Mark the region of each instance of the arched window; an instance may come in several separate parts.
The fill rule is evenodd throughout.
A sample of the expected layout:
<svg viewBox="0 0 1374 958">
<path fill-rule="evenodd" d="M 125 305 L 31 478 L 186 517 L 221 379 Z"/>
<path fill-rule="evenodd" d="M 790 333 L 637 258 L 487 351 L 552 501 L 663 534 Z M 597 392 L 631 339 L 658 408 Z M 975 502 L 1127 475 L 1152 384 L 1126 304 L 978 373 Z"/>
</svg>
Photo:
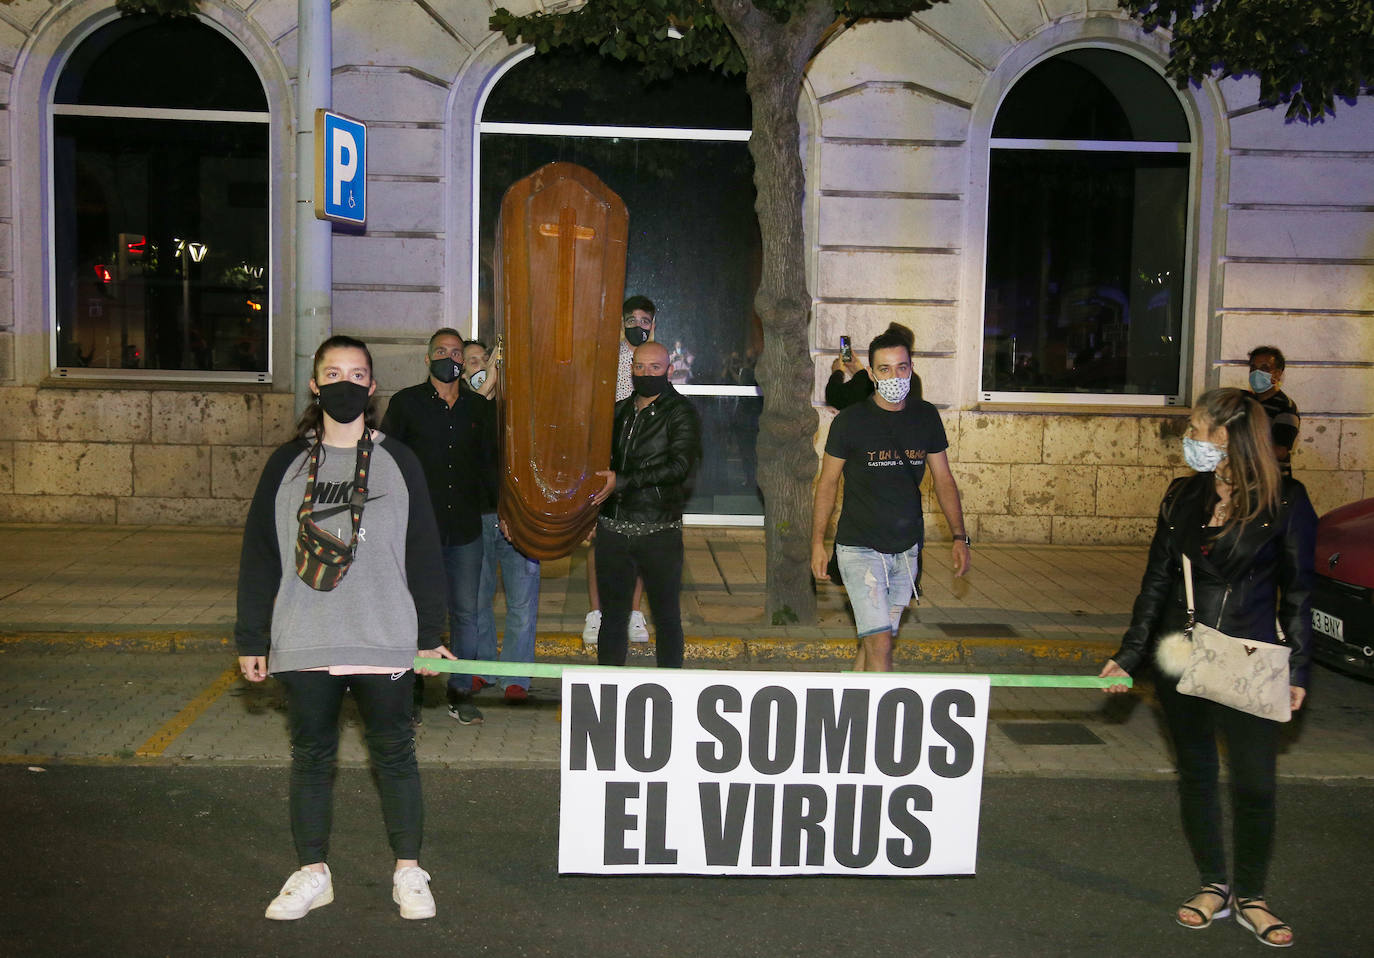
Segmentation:
<svg viewBox="0 0 1374 958">
<path fill-rule="evenodd" d="M 687 509 L 687 520 L 717 524 L 761 525 L 763 509 L 755 481 L 755 442 L 762 403 L 752 370 L 763 338 L 752 308 L 762 259 L 754 206 L 753 165 L 748 149 L 750 105 L 742 80 L 701 71 L 646 84 L 636 64 L 611 62 L 576 50 L 521 57 L 496 79 L 480 108 L 474 208 L 476 242 L 473 328 L 487 338 L 494 327 L 492 292 L 496 222 L 502 197 L 510 185 L 550 161 L 568 161 L 591 170 L 625 201 L 630 216 L 625 295 L 646 295 L 656 304 L 656 337 L 673 355 L 675 388 L 691 396 L 702 418 L 704 458 Z"/>
<path fill-rule="evenodd" d="M 1087 47 L 1063 53 L 1038 63 L 1017 81 L 998 110 L 990 144 L 982 392 L 983 400 L 1171 404 L 1180 400 L 1184 331 L 1191 141 L 1188 124 L 1178 97 L 1160 74 L 1127 53 Z"/>
<path fill-rule="evenodd" d="M 72 51 L 56 85 L 52 110 L 52 362 L 58 376 L 266 381 L 270 370 L 268 179 L 269 114 L 263 85 L 243 53 L 220 31 L 196 18 L 122 17 L 96 30 Z"/>
</svg>

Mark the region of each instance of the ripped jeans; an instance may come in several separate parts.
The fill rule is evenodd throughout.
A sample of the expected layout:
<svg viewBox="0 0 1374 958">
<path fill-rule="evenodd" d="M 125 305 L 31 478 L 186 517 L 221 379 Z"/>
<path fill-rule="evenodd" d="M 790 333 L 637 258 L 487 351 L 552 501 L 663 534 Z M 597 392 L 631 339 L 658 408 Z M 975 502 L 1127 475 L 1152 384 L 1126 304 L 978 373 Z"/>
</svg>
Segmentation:
<svg viewBox="0 0 1374 958">
<path fill-rule="evenodd" d="M 858 638 L 889 630 L 896 636 L 902 613 L 916 594 L 916 582 L 920 544 L 918 543 L 905 552 L 894 554 L 882 553 L 866 547 L 836 544 L 835 549 L 838 565 L 855 617 Z"/>
</svg>

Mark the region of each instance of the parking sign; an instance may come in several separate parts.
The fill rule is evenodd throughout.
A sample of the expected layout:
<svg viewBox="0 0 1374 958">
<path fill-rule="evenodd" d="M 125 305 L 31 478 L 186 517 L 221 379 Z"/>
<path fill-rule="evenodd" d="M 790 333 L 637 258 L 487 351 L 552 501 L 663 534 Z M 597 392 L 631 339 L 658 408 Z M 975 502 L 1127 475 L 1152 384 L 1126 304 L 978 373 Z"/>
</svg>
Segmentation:
<svg viewBox="0 0 1374 958">
<path fill-rule="evenodd" d="M 315 111 L 315 216 L 320 219 L 364 226 L 366 217 L 366 127 L 364 123 L 324 109 Z"/>
</svg>

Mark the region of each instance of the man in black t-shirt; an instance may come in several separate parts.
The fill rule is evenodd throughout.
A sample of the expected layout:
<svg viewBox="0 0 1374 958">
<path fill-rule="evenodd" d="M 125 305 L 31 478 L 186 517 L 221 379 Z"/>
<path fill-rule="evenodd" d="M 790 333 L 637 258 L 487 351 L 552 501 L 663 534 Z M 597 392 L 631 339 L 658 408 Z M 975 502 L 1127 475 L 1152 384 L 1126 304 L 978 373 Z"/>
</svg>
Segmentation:
<svg viewBox="0 0 1374 958">
<path fill-rule="evenodd" d="M 930 470 L 937 500 L 954 536 L 953 554 L 955 574 L 962 576 L 969 569 L 971 542 L 965 531 L 959 493 L 948 463 L 946 433 L 933 405 L 910 397 L 911 355 L 906 344 L 889 330 L 873 340 L 868 351 L 876 392 L 873 397 L 843 410 L 832 422 L 815 494 L 812 529 L 812 572 L 818 580 L 829 581 L 824 535 L 835 502 L 839 477 L 845 476 L 845 496 L 836 534 L 836 555 L 855 616 L 859 643 L 854 670 L 891 671 L 893 642 L 903 612 L 915 592 L 916 571 L 924 530 L 919 483 L 926 468 Z"/>
</svg>

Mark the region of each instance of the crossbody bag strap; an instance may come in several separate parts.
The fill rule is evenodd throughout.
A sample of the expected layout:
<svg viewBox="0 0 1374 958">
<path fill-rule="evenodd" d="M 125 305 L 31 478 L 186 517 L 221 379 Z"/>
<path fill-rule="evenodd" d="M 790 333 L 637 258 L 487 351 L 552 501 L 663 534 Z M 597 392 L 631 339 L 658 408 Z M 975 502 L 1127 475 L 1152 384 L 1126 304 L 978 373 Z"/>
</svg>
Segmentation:
<svg viewBox="0 0 1374 958">
<path fill-rule="evenodd" d="M 313 510 L 313 503 L 316 485 L 319 458 L 320 442 L 317 440 L 310 450 L 309 462 L 304 495 L 302 502 L 298 510 L 298 522 L 304 522 L 309 516 Z"/>
<path fill-rule="evenodd" d="M 350 551 L 356 554 L 356 549 L 363 511 L 367 496 L 367 479 L 370 456 L 373 446 L 370 436 L 365 435 L 358 441 L 354 483 L 350 501 L 350 510 L 352 518 L 352 538 L 350 544 Z"/>
<path fill-rule="evenodd" d="M 367 496 L 367 477 L 373 443 L 369 436 L 365 435 L 358 442 L 355 466 L 355 478 L 349 504 L 351 518 L 352 532 L 349 547 L 351 552 L 356 554 L 356 550 L 363 512 Z M 298 523 L 304 523 L 312 515 L 321 443 L 317 441 L 311 451 L 304 496 L 298 511 Z"/>
<path fill-rule="evenodd" d="M 1188 621 L 1185 632 L 1191 636 L 1195 622 L 1195 605 L 1192 572 L 1192 565 L 1189 557 L 1186 552 L 1181 554 L 1184 577 L 1185 594 L 1188 614 Z"/>
</svg>

